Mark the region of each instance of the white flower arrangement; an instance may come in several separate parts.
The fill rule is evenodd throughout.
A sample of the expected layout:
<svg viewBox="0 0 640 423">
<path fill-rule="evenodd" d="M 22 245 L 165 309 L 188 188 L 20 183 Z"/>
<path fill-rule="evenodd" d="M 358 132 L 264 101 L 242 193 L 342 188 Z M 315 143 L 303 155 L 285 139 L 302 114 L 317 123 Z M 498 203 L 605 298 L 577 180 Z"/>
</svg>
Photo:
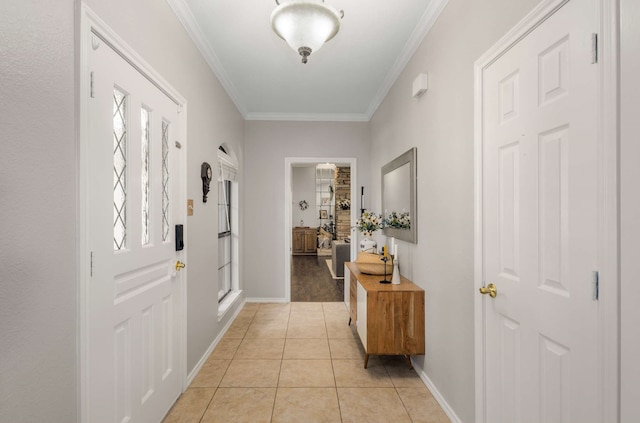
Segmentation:
<svg viewBox="0 0 640 423">
<path fill-rule="evenodd" d="M 376 231 L 383 228 L 383 221 L 382 217 L 371 211 L 365 210 L 360 218 L 356 222 L 355 226 L 362 234 L 366 236 L 370 236 Z"/>
<path fill-rule="evenodd" d="M 405 229 L 411 229 L 410 217 L 409 212 L 399 212 L 391 211 L 384 219 L 383 225 L 388 228 Z"/>
</svg>

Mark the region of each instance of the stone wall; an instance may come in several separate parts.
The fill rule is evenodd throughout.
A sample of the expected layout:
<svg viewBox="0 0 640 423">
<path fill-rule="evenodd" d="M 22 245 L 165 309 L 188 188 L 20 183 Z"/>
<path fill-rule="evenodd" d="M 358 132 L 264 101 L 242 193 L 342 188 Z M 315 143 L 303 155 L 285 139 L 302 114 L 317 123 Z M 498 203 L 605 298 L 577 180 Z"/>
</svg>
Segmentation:
<svg viewBox="0 0 640 423">
<path fill-rule="evenodd" d="M 342 240 L 350 236 L 350 228 L 351 224 L 350 219 L 350 210 L 343 210 L 337 205 L 340 200 L 349 199 L 351 192 L 351 176 L 350 167 L 337 167 L 336 171 L 335 190 L 335 195 L 336 209 L 335 213 L 336 219 L 336 240 Z"/>
</svg>

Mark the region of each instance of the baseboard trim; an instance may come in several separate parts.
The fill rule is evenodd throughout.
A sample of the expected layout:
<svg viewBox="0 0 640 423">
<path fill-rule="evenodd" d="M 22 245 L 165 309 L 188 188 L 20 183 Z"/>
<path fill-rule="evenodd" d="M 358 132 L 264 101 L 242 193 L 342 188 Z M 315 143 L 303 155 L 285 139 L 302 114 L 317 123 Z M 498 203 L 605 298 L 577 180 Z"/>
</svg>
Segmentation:
<svg viewBox="0 0 640 423">
<path fill-rule="evenodd" d="M 447 416 L 448 416 L 452 423 L 462 423 L 462 422 L 452 409 L 444 398 L 430 379 L 424 371 L 424 370 L 418 367 L 413 359 L 411 361 L 416 372 L 425 384 L 432 394 L 434 398 L 438 403 Z"/>
<path fill-rule="evenodd" d="M 238 289 L 237 291 L 233 291 L 228 294 L 219 305 L 218 313 L 218 317 L 217 321 L 219 322 L 223 320 L 228 312 L 235 306 L 237 302 L 241 300 L 243 291 Z"/>
<path fill-rule="evenodd" d="M 225 325 L 218 335 L 213 341 L 196 365 L 192 371 L 188 373 L 187 380 L 187 387 L 191 384 L 212 353 L 220 341 L 226 333 L 233 322 L 242 309 L 246 301 L 245 299 L 236 309 L 234 313 Z"/>
<path fill-rule="evenodd" d="M 267 298 L 254 297 L 250 298 L 245 298 L 246 303 L 247 302 L 254 303 L 288 303 L 289 301 L 285 298 Z"/>
</svg>

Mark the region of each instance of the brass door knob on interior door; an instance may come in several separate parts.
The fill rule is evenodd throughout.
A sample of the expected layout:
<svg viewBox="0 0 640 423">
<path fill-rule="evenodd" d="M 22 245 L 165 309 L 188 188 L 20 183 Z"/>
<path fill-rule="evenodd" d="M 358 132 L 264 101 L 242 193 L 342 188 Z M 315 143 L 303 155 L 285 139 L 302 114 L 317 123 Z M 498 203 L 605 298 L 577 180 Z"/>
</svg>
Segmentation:
<svg viewBox="0 0 640 423">
<path fill-rule="evenodd" d="M 490 298 L 495 298 L 497 295 L 497 290 L 496 286 L 492 283 L 486 286 L 488 287 L 483 287 L 479 288 L 479 292 L 482 294 L 489 294 Z"/>
<path fill-rule="evenodd" d="M 175 265 L 176 271 L 178 271 L 186 266 L 186 264 L 178 260 Z"/>
</svg>

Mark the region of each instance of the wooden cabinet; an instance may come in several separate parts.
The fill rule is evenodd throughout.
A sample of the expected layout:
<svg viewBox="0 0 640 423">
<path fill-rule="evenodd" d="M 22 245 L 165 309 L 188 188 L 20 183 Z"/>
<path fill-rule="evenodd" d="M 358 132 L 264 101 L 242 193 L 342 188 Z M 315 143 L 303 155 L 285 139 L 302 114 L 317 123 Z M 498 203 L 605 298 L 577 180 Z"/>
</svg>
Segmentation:
<svg viewBox="0 0 640 423">
<path fill-rule="evenodd" d="M 349 311 L 350 319 L 350 323 L 357 323 L 357 283 L 354 283 L 356 277 L 350 276 L 349 291 L 349 299 L 350 307 Z"/>
<path fill-rule="evenodd" d="M 345 264 L 349 275 L 349 300 L 348 304 L 351 322 L 355 321 L 357 331 L 365 350 L 365 369 L 370 355 L 422 355 L 425 351 L 425 333 L 424 290 L 402 276 L 400 285 L 380 284 L 381 276 L 361 274 L 354 263 L 350 262 Z"/>
<path fill-rule="evenodd" d="M 304 254 L 304 231 L 299 228 L 294 228 L 292 236 L 292 255 Z"/>
<path fill-rule="evenodd" d="M 294 227 L 292 237 L 292 255 L 317 255 L 317 232 L 315 228 L 303 227 Z"/>
</svg>

